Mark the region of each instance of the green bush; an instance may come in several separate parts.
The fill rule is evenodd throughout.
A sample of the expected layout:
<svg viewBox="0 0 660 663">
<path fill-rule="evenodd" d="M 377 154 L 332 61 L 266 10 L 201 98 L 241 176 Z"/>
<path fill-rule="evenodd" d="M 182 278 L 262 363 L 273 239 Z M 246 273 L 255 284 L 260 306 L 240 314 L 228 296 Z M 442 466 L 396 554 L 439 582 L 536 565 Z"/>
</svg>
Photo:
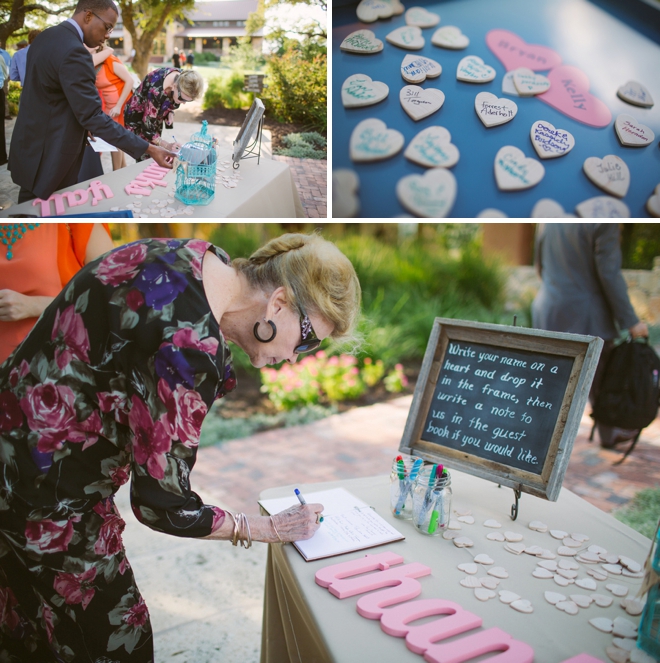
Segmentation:
<svg viewBox="0 0 660 663">
<path fill-rule="evenodd" d="M 19 101 L 20 99 L 22 89 L 20 83 L 16 81 L 10 81 L 8 87 L 7 102 L 7 106 L 9 114 L 13 116 L 17 116 L 18 114 Z"/>
<path fill-rule="evenodd" d="M 313 51 L 294 46 L 290 46 L 283 54 L 270 56 L 267 63 L 266 87 L 263 94 L 263 100 L 266 107 L 280 122 L 297 123 L 325 133 L 327 129 L 327 57 L 326 53 Z"/>
<path fill-rule="evenodd" d="M 305 133 L 294 133 L 286 135 L 282 140 L 286 147 L 275 151 L 276 154 L 298 158 L 319 159 L 327 159 L 327 140 L 317 132 L 307 132 Z"/>
<path fill-rule="evenodd" d="M 657 487 L 653 488 L 648 488 L 638 492 L 630 503 L 613 513 L 616 518 L 650 539 L 654 538 L 660 512 L 660 488 Z"/>
<path fill-rule="evenodd" d="M 206 65 L 211 62 L 220 62 L 220 56 L 210 51 L 202 51 L 204 52 L 194 54 L 194 65 Z"/>
<path fill-rule="evenodd" d="M 248 108 L 252 102 L 252 94 L 243 91 L 244 83 L 244 78 L 243 74 L 236 71 L 230 71 L 225 73 L 211 78 L 208 82 L 208 86 L 204 96 L 203 108 L 208 109 L 220 106 L 233 109 Z"/>
</svg>

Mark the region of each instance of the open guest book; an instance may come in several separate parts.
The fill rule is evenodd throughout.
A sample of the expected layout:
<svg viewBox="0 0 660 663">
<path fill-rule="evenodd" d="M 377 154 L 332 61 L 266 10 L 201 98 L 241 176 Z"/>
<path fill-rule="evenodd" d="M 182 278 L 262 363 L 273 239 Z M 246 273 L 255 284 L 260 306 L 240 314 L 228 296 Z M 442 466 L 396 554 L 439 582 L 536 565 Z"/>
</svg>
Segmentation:
<svg viewBox="0 0 660 663">
<path fill-rule="evenodd" d="M 323 504 L 324 508 L 323 514 L 324 520 L 320 527 L 311 539 L 293 542 L 295 546 L 306 561 L 311 561 L 369 548 L 404 539 L 404 535 L 389 524 L 371 507 L 343 488 L 336 488 L 312 493 L 305 493 L 304 497 L 308 504 L 317 503 Z M 299 503 L 294 493 L 288 497 L 259 500 L 259 503 L 268 514 L 275 514 Z"/>
</svg>

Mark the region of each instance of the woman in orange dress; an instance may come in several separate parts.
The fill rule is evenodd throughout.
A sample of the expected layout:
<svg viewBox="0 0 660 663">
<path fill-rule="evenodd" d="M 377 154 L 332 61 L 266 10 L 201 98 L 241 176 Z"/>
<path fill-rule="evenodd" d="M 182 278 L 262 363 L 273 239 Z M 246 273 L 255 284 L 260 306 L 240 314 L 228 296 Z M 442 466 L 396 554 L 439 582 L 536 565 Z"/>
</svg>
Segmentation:
<svg viewBox="0 0 660 663">
<path fill-rule="evenodd" d="M 101 46 L 97 49 L 91 50 L 95 68 L 97 72 L 96 85 L 101 97 L 103 112 L 124 127 L 124 106 L 132 94 L 134 79 L 126 67 L 110 48 Z M 125 155 L 121 150 L 111 152 L 113 171 L 126 166 Z"/>
<path fill-rule="evenodd" d="M 40 315 L 79 269 L 87 263 L 113 248 L 107 224 L 25 223 L 0 224 L 0 365 L 28 335 Z"/>
</svg>

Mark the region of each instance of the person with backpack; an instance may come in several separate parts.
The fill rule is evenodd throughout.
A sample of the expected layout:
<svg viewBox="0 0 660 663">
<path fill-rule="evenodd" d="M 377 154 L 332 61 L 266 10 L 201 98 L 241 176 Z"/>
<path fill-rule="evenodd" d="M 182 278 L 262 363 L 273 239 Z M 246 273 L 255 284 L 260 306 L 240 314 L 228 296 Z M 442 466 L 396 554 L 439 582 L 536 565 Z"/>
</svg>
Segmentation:
<svg viewBox="0 0 660 663">
<path fill-rule="evenodd" d="M 590 404 L 594 407 L 598 398 L 608 360 L 621 331 L 627 329 L 632 339 L 648 336 L 648 326 L 637 317 L 628 296 L 627 286 L 621 272 L 622 257 L 619 240 L 619 226 L 615 223 L 548 223 L 538 225 L 535 243 L 535 266 L 543 283 L 532 305 L 532 327 L 546 330 L 599 336 L 605 341 L 589 394 Z M 612 448 L 617 444 L 637 437 L 639 431 L 602 423 L 595 419 L 602 448 Z"/>
</svg>

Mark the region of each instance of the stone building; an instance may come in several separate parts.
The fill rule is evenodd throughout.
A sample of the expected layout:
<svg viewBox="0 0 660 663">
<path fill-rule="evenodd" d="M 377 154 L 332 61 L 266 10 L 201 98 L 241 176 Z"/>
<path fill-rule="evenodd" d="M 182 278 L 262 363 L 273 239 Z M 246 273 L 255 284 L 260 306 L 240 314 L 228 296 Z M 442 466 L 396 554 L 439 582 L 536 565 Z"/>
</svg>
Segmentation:
<svg viewBox="0 0 660 663">
<path fill-rule="evenodd" d="M 257 9 L 257 0 L 220 0 L 220 1 L 197 3 L 194 9 L 187 13 L 184 20 L 178 20 L 168 23 L 162 30 L 160 35 L 154 40 L 151 62 L 170 62 L 175 46 L 180 51 L 201 53 L 210 52 L 221 57 L 229 52 L 229 48 L 237 43 L 238 38 L 246 36 L 245 27 L 248 16 Z M 120 55 L 129 56 L 133 47 L 130 33 L 125 29 L 120 16 L 109 43 Z M 263 31 L 260 30 L 251 37 L 252 48 L 260 52 L 263 45 Z"/>
</svg>

